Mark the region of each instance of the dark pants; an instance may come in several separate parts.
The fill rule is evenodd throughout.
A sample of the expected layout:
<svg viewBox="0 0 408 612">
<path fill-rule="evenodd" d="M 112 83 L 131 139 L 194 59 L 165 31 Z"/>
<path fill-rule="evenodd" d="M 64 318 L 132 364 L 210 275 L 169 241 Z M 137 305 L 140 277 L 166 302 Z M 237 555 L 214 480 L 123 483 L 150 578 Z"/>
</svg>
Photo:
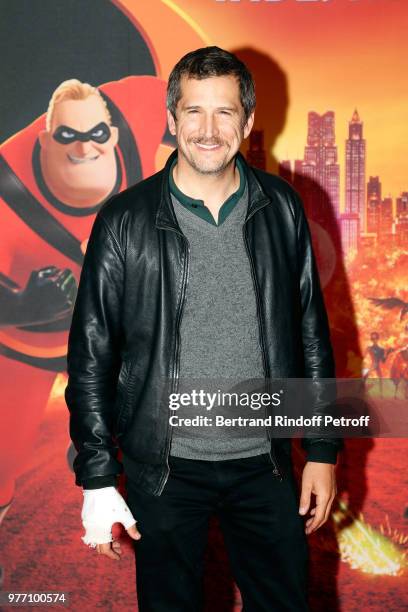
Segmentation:
<svg viewBox="0 0 408 612">
<path fill-rule="evenodd" d="M 169 457 L 170 474 L 161 496 L 154 496 L 141 491 L 131 481 L 127 483 L 127 502 L 136 520 L 142 539 L 134 542 L 137 568 L 136 575 L 139 612 L 197 612 L 203 609 L 203 564 L 210 515 L 217 512 L 235 580 L 240 590 L 245 612 L 303 611 L 308 610 L 306 595 L 308 550 L 302 517 L 298 514 L 298 494 L 291 470 L 280 481 L 273 473 L 269 454 L 241 459 L 218 461 L 202 461 Z"/>
</svg>

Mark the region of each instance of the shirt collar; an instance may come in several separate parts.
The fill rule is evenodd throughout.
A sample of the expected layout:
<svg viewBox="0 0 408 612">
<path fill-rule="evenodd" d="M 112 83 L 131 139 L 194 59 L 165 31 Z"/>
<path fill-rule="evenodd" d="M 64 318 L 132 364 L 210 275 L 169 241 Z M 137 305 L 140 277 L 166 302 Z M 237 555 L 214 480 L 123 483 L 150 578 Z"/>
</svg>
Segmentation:
<svg viewBox="0 0 408 612">
<path fill-rule="evenodd" d="M 173 177 L 173 169 L 177 162 L 177 156 L 172 162 L 169 173 L 169 181 L 170 191 L 177 199 L 180 203 L 192 212 L 201 216 L 208 212 L 205 216 L 211 222 L 216 225 L 214 218 L 205 205 L 203 199 L 196 199 L 189 196 L 182 192 L 177 186 Z M 238 155 L 235 159 L 240 178 L 240 183 L 238 189 L 225 200 L 220 209 L 219 214 L 219 223 L 220 225 L 242 196 L 245 190 L 246 182 L 246 170 Z"/>
</svg>

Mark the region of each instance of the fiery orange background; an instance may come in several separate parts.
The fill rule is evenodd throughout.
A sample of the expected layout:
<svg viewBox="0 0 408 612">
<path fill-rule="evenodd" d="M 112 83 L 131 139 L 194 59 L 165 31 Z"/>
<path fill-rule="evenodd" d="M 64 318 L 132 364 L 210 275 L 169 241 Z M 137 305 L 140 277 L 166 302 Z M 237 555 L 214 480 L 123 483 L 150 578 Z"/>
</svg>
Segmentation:
<svg viewBox="0 0 408 612">
<path fill-rule="evenodd" d="M 408 3 L 403 0 L 341 0 L 315 1 L 283 0 L 276 2 L 241 0 L 237 2 L 210 0 L 154 0 L 148 3 L 141 3 L 134 0 L 123 0 L 117 4 L 126 8 L 136 16 L 148 34 L 159 58 L 160 74 L 166 79 L 174 63 L 183 54 L 196 47 L 213 44 L 229 49 L 250 47 L 269 55 L 282 69 L 288 81 L 289 101 L 285 123 L 274 148 L 277 159 L 301 158 L 306 137 L 306 114 L 310 109 L 321 113 L 333 109 L 336 114 L 336 133 L 340 163 L 344 162 L 344 146 L 348 122 L 356 106 L 364 123 L 364 133 L 367 140 L 367 175 L 380 175 L 383 183 L 383 193 L 396 195 L 407 188 L 406 143 L 408 139 L 408 81 L 406 77 L 408 65 L 408 46 L 406 34 L 408 22 Z M 341 187 L 345 183 L 341 174 Z"/>
</svg>

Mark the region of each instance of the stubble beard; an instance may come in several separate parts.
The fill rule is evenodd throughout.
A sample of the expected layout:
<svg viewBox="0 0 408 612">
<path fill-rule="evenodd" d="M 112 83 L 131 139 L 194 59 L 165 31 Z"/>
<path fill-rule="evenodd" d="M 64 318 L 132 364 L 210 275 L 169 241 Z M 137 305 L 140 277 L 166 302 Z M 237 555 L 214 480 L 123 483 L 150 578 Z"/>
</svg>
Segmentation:
<svg viewBox="0 0 408 612">
<path fill-rule="evenodd" d="M 231 148 L 224 142 L 219 141 L 205 142 L 199 140 L 189 141 L 189 143 L 193 148 L 196 143 L 203 144 L 220 144 L 226 146 L 227 150 L 225 155 L 215 166 L 207 167 L 204 161 L 201 163 L 197 161 L 193 153 L 183 151 L 183 149 L 179 147 L 180 153 L 190 166 L 198 173 L 204 175 L 218 175 L 223 173 L 228 166 L 232 163 L 233 159 L 229 159 L 228 154 Z M 214 163 L 209 160 L 209 164 Z"/>
</svg>

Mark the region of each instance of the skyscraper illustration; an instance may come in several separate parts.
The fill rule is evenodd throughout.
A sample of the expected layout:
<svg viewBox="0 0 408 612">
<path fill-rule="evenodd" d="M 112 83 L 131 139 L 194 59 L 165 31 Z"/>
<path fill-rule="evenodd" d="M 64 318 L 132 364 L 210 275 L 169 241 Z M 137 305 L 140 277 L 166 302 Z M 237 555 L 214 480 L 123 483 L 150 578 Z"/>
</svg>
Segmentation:
<svg viewBox="0 0 408 612">
<path fill-rule="evenodd" d="M 335 114 L 332 110 L 320 115 L 312 110 L 308 114 L 307 143 L 305 147 L 303 159 L 281 160 L 278 167 L 279 175 L 289 181 L 301 195 L 308 218 L 320 224 L 324 229 L 335 229 L 340 231 L 341 245 L 344 254 L 357 253 L 361 249 L 365 252 L 371 251 L 381 244 L 404 246 L 408 243 L 408 192 L 403 191 L 396 200 L 396 215 L 393 210 L 393 199 L 390 195 L 384 199 L 382 192 L 382 185 L 379 176 L 370 176 L 366 185 L 366 141 L 363 137 L 363 123 L 356 108 L 349 122 L 345 151 L 344 211 L 340 213 L 339 165 L 335 135 Z M 252 156 L 256 159 L 262 146 L 257 136 L 251 147 Z"/>
<path fill-rule="evenodd" d="M 367 184 L 367 204 L 366 211 L 367 215 L 366 228 L 368 233 L 378 233 L 379 229 L 380 210 L 381 206 L 382 192 L 382 188 L 380 180 L 378 176 L 372 177 L 371 175 Z"/>
<path fill-rule="evenodd" d="M 408 215 L 408 192 L 402 192 L 398 198 L 397 196 L 396 203 L 396 212 L 397 216 L 404 216 Z"/>
<path fill-rule="evenodd" d="M 379 227 L 378 235 L 381 242 L 386 242 L 392 239 L 393 229 L 393 202 L 392 197 L 389 196 L 382 199 L 380 208 Z"/>
<path fill-rule="evenodd" d="M 397 245 L 403 247 L 408 245 L 408 192 L 402 192 L 396 200 L 396 216 L 395 227 L 396 239 Z"/>
<path fill-rule="evenodd" d="M 367 232 L 367 224 L 365 202 L 365 177 L 366 155 L 366 142 L 363 137 L 363 124 L 360 118 L 357 110 L 355 110 L 349 123 L 349 130 L 348 137 L 346 141 L 345 164 L 345 213 L 352 213 L 358 215 L 360 222 L 360 232 Z"/>
<path fill-rule="evenodd" d="M 337 218 L 339 214 L 339 165 L 337 159 L 337 147 L 335 141 L 335 115 L 333 111 L 328 111 L 321 115 L 311 110 L 308 114 L 308 124 L 307 143 L 305 148 L 303 160 L 295 160 L 295 175 L 294 182 L 303 195 L 307 212 L 317 221 L 326 219 L 334 214 Z"/>
<path fill-rule="evenodd" d="M 358 213 L 348 212 L 343 212 L 340 217 L 341 239 L 343 253 L 347 253 L 352 250 L 356 251 L 359 247 L 360 221 Z"/>
</svg>

